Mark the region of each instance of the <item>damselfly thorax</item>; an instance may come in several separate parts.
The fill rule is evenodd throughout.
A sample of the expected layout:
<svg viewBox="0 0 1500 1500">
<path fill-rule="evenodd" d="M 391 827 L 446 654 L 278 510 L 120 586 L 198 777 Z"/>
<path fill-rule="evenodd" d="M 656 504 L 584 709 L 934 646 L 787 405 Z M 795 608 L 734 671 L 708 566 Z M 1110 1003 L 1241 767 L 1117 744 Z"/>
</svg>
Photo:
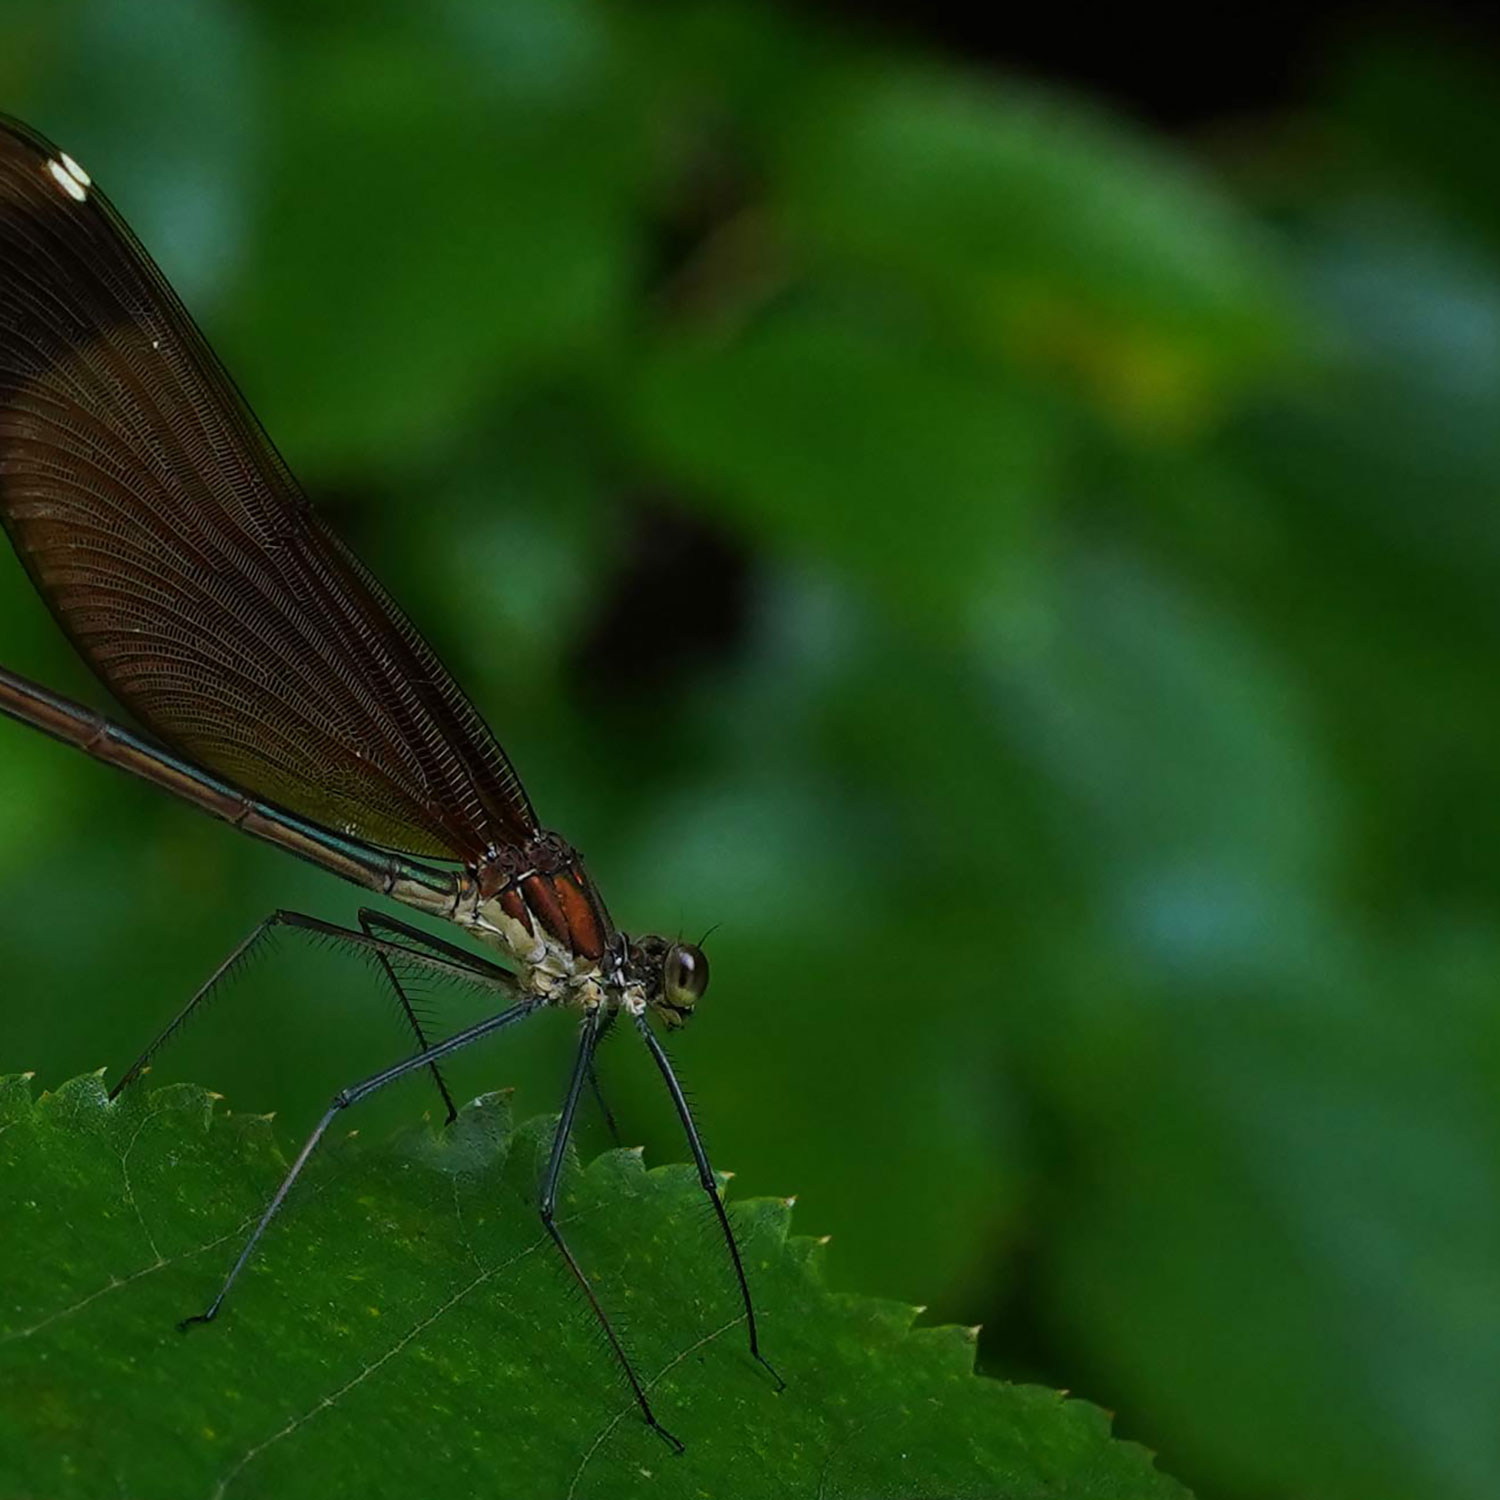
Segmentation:
<svg viewBox="0 0 1500 1500">
<path fill-rule="evenodd" d="M 21 123 L 0 118 L 0 519 L 32 581 L 78 653 L 146 733 L 142 734 L 0 667 L 0 712 L 155 784 L 213 816 L 363 888 L 448 923 L 510 961 L 509 967 L 376 910 L 361 909 L 357 928 L 290 911 L 274 912 L 240 943 L 120 1079 L 122 1089 L 271 931 L 304 930 L 374 955 L 402 1005 L 415 1053 L 339 1093 L 300 1153 L 206 1312 L 189 1321 L 211 1321 L 324 1132 L 341 1111 L 405 1074 L 429 1069 L 452 1117 L 454 1107 L 438 1065 L 442 1059 L 547 1007 L 580 1011 L 578 1049 L 540 1192 L 541 1220 L 591 1303 L 646 1421 L 673 1444 L 555 1218 L 557 1189 L 579 1100 L 603 1035 L 628 1017 L 663 1077 L 735 1267 L 752 1354 L 764 1365 L 745 1271 L 692 1112 L 652 1026 L 681 1027 L 706 989 L 709 967 L 699 946 L 618 932 L 578 852 L 539 823 L 519 776 L 479 712 L 397 604 L 320 518 L 166 280 L 79 162 Z M 459 979 L 492 993 L 503 1009 L 451 1037 L 431 1041 L 402 983 L 410 971 Z"/>
</svg>

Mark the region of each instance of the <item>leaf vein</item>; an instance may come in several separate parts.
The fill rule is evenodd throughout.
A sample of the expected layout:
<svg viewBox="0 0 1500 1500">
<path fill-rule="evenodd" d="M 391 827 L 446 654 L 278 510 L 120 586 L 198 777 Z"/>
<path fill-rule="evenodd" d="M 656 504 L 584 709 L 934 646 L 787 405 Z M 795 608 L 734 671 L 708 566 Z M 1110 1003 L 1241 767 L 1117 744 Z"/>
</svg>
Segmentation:
<svg viewBox="0 0 1500 1500">
<path fill-rule="evenodd" d="M 482 1271 L 414 1325 L 381 1356 L 261 1442 L 249 1448 L 218 1482 L 212 1492 L 212 1500 L 220 1500 L 237 1477 L 252 1463 L 271 1447 L 290 1436 L 372 1376 L 460 1302 L 488 1280 L 514 1266 L 548 1242 L 543 1234 L 507 1260 Z"/>
</svg>

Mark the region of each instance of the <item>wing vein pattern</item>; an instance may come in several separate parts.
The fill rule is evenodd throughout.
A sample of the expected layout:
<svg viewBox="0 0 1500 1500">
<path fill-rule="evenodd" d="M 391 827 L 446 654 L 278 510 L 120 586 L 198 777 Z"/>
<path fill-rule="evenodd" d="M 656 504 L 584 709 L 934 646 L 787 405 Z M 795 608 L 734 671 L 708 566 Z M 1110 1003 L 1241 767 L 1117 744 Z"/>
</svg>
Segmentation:
<svg viewBox="0 0 1500 1500">
<path fill-rule="evenodd" d="M 92 184 L 67 188 L 59 150 L 27 128 L 0 116 L 0 521 L 60 626 L 109 691 L 157 738 L 194 762 L 246 790 L 338 832 L 399 852 L 475 861 L 494 845 L 523 842 L 537 831 L 534 813 L 511 765 L 481 717 L 406 616 L 319 518 L 181 303 L 107 199 Z"/>
</svg>

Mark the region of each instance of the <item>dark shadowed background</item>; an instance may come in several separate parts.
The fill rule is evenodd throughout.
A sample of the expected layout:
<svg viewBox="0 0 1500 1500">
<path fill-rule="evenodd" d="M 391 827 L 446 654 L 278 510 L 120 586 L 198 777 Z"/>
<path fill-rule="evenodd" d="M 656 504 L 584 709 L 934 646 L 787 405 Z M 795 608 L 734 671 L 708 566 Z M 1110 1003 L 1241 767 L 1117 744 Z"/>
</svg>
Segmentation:
<svg viewBox="0 0 1500 1500">
<path fill-rule="evenodd" d="M 1307 9 L 1295 29 L 1231 6 L 1213 31 L 1057 13 L 966 22 L 959 7 L 673 3 L 447 0 L 428 6 L 41 1 L 6 5 L 0 105 L 52 134 L 111 194 L 187 300 L 317 502 L 431 637 L 509 747 L 545 820 L 582 846 L 622 924 L 710 938 L 714 987 L 675 1052 L 736 1191 L 798 1194 L 800 1228 L 833 1234 L 835 1280 L 984 1325 L 983 1366 L 1086 1395 L 1212 1500 L 1488 1500 L 1500 1491 L 1500 95 L 1493 37 L 1456 13 Z M 118 1070 L 257 918 L 278 905 L 350 920 L 361 896 L 20 728 L 0 723 L 0 1070 Z M 284 941 L 157 1067 L 304 1128 L 334 1090 L 407 1050 L 396 1010 L 357 961 Z M 514 1083 L 527 1113 L 556 1107 L 571 1031 L 555 1016 L 454 1066 L 463 1094 Z M 0 661 L 98 703 L 8 552 L 0 560 Z M 634 1048 L 612 1046 L 604 1070 L 625 1134 L 664 1160 L 684 1150 Z M 377 1132 L 432 1105 L 417 1079 L 359 1122 Z"/>
</svg>

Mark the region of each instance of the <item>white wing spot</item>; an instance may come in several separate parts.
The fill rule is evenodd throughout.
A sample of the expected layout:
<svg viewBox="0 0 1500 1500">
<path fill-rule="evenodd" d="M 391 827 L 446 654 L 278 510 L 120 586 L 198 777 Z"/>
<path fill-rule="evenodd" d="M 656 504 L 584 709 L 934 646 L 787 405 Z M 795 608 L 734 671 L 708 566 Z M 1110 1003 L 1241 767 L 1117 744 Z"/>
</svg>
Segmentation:
<svg viewBox="0 0 1500 1500">
<path fill-rule="evenodd" d="M 85 187 L 58 161 L 52 160 L 47 163 L 47 170 L 58 185 L 76 201 L 83 202 L 86 196 Z"/>
<path fill-rule="evenodd" d="M 60 161 L 66 170 L 80 186 L 87 188 L 92 185 L 92 180 L 89 174 L 73 159 L 66 153 L 60 153 Z"/>
</svg>

